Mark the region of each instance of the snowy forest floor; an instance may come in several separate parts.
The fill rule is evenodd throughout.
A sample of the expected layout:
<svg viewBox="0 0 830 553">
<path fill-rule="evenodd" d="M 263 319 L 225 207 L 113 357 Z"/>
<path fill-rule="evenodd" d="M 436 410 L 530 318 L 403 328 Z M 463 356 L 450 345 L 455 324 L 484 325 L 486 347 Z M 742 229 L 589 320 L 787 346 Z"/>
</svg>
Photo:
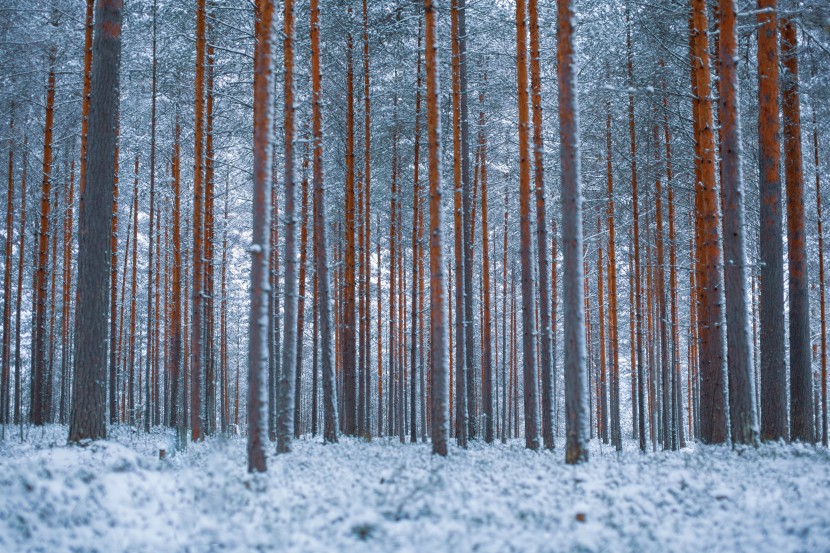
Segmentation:
<svg viewBox="0 0 830 553">
<path fill-rule="evenodd" d="M 594 441 L 590 463 L 576 467 L 564 465 L 562 446 L 551 454 L 527 452 L 520 441 L 490 446 L 475 442 L 467 452 L 453 447 L 447 460 L 431 456 L 428 444 L 400 445 L 395 438 L 365 441 L 344 438 L 339 445 L 324 445 L 317 440 L 297 440 L 292 455 L 269 455 L 267 475 L 252 477 L 246 473 L 245 438 L 212 438 L 158 460 L 159 447 L 171 448 L 169 435 L 133 433 L 124 428 L 115 428 L 110 440 L 85 447 L 66 446 L 67 427 L 32 428 L 22 444 L 17 431 L 0 443 L 0 552 L 71 552 L 354 551 L 683 551 L 830 551 L 830 452 L 805 445 L 766 445 L 757 450 L 694 446 L 681 452 L 640 454 L 632 441 L 621 455 Z"/>
</svg>

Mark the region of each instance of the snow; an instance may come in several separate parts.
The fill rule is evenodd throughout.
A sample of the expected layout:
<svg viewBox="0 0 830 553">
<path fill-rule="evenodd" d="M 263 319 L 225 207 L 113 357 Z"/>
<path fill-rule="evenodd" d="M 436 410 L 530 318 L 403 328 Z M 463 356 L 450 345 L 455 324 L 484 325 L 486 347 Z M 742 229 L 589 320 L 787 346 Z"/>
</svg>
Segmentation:
<svg viewBox="0 0 830 553">
<path fill-rule="evenodd" d="M 0 551 L 201 551 L 634 551 L 830 551 L 830 454 L 824 449 L 807 446 L 766 445 L 758 450 L 700 446 L 677 453 L 638 453 L 632 441 L 621 455 L 593 441 L 590 464 L 565 466 L 561 447 L 552 453 L 526 451 L 520 440 L 489 446 L 474 441 L 467 452 L 452 446 L 447 459 L 431 455 L 429 444 L 400 445 L 395 438 L 367 442 L 347 438 L 333 446 L 309 439 L 295 440 L 292 454 L 275 456 L 271 446 L 266 475 L 247 475 L 244 437 L 211 438 L 184 451 L 174 451 L 175 436 L 161 433 L 146 435 L 118 428 L 109 440 L 84 447 L 65 446 L 66 427 L 53 426 L 31 431 L 23 444 L 16 434 L 0 444 Z M 167 458 L 159 460 L 159 449 L 167 448 Z"/>
</svg>

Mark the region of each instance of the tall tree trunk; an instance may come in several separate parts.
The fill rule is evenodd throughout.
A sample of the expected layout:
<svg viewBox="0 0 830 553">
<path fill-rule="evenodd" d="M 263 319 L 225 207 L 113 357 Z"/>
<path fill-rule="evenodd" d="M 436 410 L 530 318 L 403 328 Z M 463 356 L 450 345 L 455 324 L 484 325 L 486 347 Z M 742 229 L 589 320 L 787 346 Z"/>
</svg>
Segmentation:
<svg viewBox="0 0 830 553">
<path fill-rule="evenodd" d="M 271 134 L 272 125 L 271 70 L 271 58 L 273 6 L 273 0 L 257 0 L 255 14 L 255 39 L 257 43 L 254 72 L 254 180 L 252 245 L 249 249 L 252 259 L 250 299 L 248 361 L 248 439 L 247 448 L 249 472 L 264 472 L 266 468 L 265 448 L 267 419 L 265 382 L 268 369 L 268 285 L 270 262 L 270 197 L 268 188 L 271 181 L 271 149 L 273 145 Z"/>
<path fill-rule="evenodd" d="M 377 352 L 378 399 L 377 403 L 378 435 L 383 437 L 383 423 L 384 419 L 383 412 L 383 371 L 382 324 L 382 299 L 381 276 L 381 251 L 380 236 L 378 236 L 376 245 L 377 249 L 377 344 L 376 348 Z M 380 227 L 380 222 L 378 217 L 377 225 L 379 233 Z"/>
<path fill-rule="evenodd" d="M 420 228 L 421 218 L 419 165 L 420 155 L 421 85 L 422 78 L 421 67 L 422 20 L 418 9 L 418 44 L 416 53 L 417 59 L 417 83 L 416 90 L 414 147 L 413 178 L 413 212 L 412 235 L 412 271 L 413 275 L 411 289 L 411 334 L 410 365 L 412 373 L 410 389 L 411 393 L 410 421 L 410 441 L 414 443 L 417 439 L 416 425 L 417 421 L 416 412 L 416 342 L 418 334 L 418 320 L 420 312 L 418 308 L 419 294 L 419 283 L 423 282 L 418 261 L 420 257 L 420 239 L 422 235 Z M 421 381 L 421 396 L 426 395 Z"/>
<path fill-rule="evenodd" d="M 719 115 L 722 138 L 720 149 L 722 168 L 721 177 L 723 189 L 724 275 L 726 298 L 727 350 L 731 436 L 733 443 L 754 444 L 758 442 L 758 426 L 754 400 L 754 371 L 750 335 L 750 318 L 747 289 L 747 263 L 744 233 L 743 178 L 741 167 L 742 152 L 739 97 L 739 84 L 737 72 L 737 38 L 735 0 L 719 0 L 720 39 L 719 44 L 720 76 L 719 85 Z"/>
<path fill-rule="evenodd" d="M 777 10 L 777 0 L 758 0 L 758 111 L 760 231 L 759 244 L 761 263 L 760 278 L 761 282 L 760 307 L 761 437 L 766 440 L 788 439 L 786 364 L 784 359 L 785 343 L 784 313 L 782 204 L 780 170 L 779 70 Z"/>
<path fill-rule="evenodd" d="M 204 288 L 203 311 L 203 358 L 205 373 L 205 383 L 204 430 L 205 434 L 215 433 L 216 405 L 216 390 L 215 357 L 214 292 L 215 288 L 214 269 L 214 244 L 215 230 L 214 217 L 215 195 L 214 132 L 213 128 L 214 112 L 214 71 L 213 24 L 207 24 L 206 66 L 205 149 L 203 252 Z M 206 17 L 211 21 L 215 20 L 213 12 Z"/>
<path fill-rule="evenodd" d="M 599 352 L 600 362 L 599 370 L 600 374 L 599 385 L 599 393 L 597 399 L 599 405 L 598 414 L 598 435 L 606 445 L 609 441 L 608 422 L 608 393 L 606 369 L 606 339 L 604 293 L 605 284 L 603 280 L 603 252 L 602 243 L 600 240 L 598 250 L 598 277 L 597 284 L 598 306 L 599 336 Z M 602 237 L 602 219 L 600 215 L 597 225 L 598 235 Z"/>
<path fill-rule="evenodd" d="M 792 440 L 811 442 L 815 440 L 813 406 L 813 384 L 810 354 L 810 335 L 808 274 L 804 204 L 804 184 L 802 162 L 800 114 L 800 103 L 798 85 L 798 59 L 796 22 L 788 16 L 780 19 L 781 60 L 785 71 L 782 77 L 782 107 L 785 166 L 784 170 L 787 199 L 787 229 L 789 285 L 790 387 L 790 417 Z"/>
<path fill-rule="evenodd" d="M 369 366 L 369 362 L 371 350 L 371 309 L 369 308 L 371 296 L 370 274 L 371 224 L 371 121 L 369 62 L 368 7 L 367 0 L 363 0 L 363 66 L 364 88 L 364 164 L 364 200 L 365 204 L 364 217 L 364 243 L 363 247 L 364 255 L 363 265 L 366 297 L 365 301 L 366 305 L 364 327 L 366 338 L 364 346 L 365 350 L 361 354 L 364 361 L 366 399 L 365 404 L 366 434 L 371 438 L 371 372 Z"/>
<path fill-rule="evenodd" d="M 469 416 L 468 394 L 466 390 L 467 382 L 467 366 L 466 343 L 464 330 L 465 304 L 464 296 L 465 286 L 465 246 L 463 194 L 464 180 L 463 165 L 462 120 L 461 100 L 459 31 L 459 0 L 451 0 L 452 84 L 453 144 L 453 200 L 455 251 L 455 323 L 455 380 L 456 438 L 459 446 L 466 447 L 468 434 Z"/>
<path fill-rule="evenodd" d="M 25 264 L 26 207 L 28 155 L 28 137 L 24 132 L 21 186 L 21 194 L 18 254 L 18 263 L 15 308 L 15 329 L 21 328 L 22 287 Z M 21 354 L 20 350 L 21 332 L 17 330 L 15 334 L 15 363 L 13 424 L 21 424 L 21 434 L 23 421 L 22 413 L 21 366 Z"/>
<path fill-rule="evenodd" d="M 493 410 L 493 371 L 492 352 L 493 348 L 492 327 L 491 296 L 490 251 L 489 240 L 487 170 L 487 149 L 486 122 L 484 108 L 484 94 L 482 90 L 479 94 L 479 138 L 478 142 L 481 197 L 481 208 L 483 271 L 482 277 L 483 313 L 483 319 L 481 323 L 482 341 L 482 409 L 484 417 L 484 434 L 485 442 L 492 443 L 494 439 L 494 423 L 498 422 Z"/>
<path fill-rule="evenodd" d="M 525 444 L 528 449 L 535 450 L 539 448 L 538 383 L 534 334 L 535 288 L 533 262 L 531 247 L 530 190 L 530 170 L 528 94 L 527 26 L 525 0 L 516 0 L 518 107 L 519 153 L 520 185 L 520 242 L 522 302 L 523 389 L 525 418 Z M 569 58 L 570 54 L 566 48 L 561 51 Z M 560 89 L 560 99 L 564 93 Z M 564 95 L 570 94 L 570 88 Z M 581 249 L 577 255 L 581 255 Z"/>
<path fill-rule="evenodd" d="M 448 363 L 446 299 L 443 253 L 443 222 L 441 170 L 441 130 L 439 109 L 438 68 L 435 18 L 437 7 L 434 0 L 424 0 L 425 12 L 425 53 L 429 171 L 430 193 L 430 360 L 431 415 L 432 427 L 431 432 L 433 453 L 446 456 L 449 430 L 448 419 Z"/>
<path fill-rule="evenodd" d="M 821 198 L 821 176 L 820 167 L 818 129 L 816 118 L 816 110 L 813 106 L 813 140 L 816 193 L 817 225 L 819 260 L 820 327 L 821 359 L 820 393 L 821 399 L 820 405 L 821 415 L 820 420 L 822 445 L 828 447 L 827 377 L 827 338 L 825 296 L 825 277 L 823 243 L 823 228 Z"/>
<path fill-rule="evenodd" d="M 609 99 L 606 103 L 606 162 L 607 196 L 608 252 L 608 278 L 609 356 L 611 364 L 611 437 L 617 451 L 622 451 L 622 444 L 620 412 L 619 346 L 618 321 L 616 259 L 615 217 L 611 139 L 611 104 Z"/>
<path fill-rule="evenodd" d="M 692 14 L 692 66 L 698 91 L 693 101 L 697 105 L 696 118 L 697 126 L 695 136 L 699 151 L 696 161 L 700 178 L 695 189 L 695 210 L 698 220 L 697 306 L 698 310 L 699 360 L 701 389 L 700 402 L 701 440 L 705 443 L 723 443 L 728 437 L 727 423 L 725 375 L 723 354 L 724 324 L 722 297 L 722 275 L 720 269 L 722 258 L 719 230 L 718 201 L 715 178 L 715 150 L 706 8 L 704 0 L 691 0 Z"/>
<path fill-rule="evenodd" d="M 121 39 L 122 4 L 120 0 L 99 0 L 97 6 L 91 93 L 94 100 L 91 105 L 88 168 L 83 194 L 84 202 L 90 207 L 80 212 L 79 223 L 78 280 L 78 297 L 75 333 L 75 374 L 69 436 L 69 442 L 106 437 L 107 300 L 109 291 L 110 253 L 111 208 L 113 200 L 113 193 Z"/>
<path fill-rule="evenodd" d="M 645 452 L 646 446 L 645 431 L 645 394 L 644 379 L 645 375 L 643 345 L 643 318 L 641 272 L 640 237 L 639 226 L 639 204 L 637 175 L 636 138 L 633 81 L 633 55 L 631 41 L 631 27 L 630 14 L 626 13 L 627 39 L 627 58 L 628 78 L 630 90 L 628 115 L 630 140 L 633 217 L 634 269 L 634 300 L 636 347 L 636 375 L 632 368 L 632 378 L 636 380 L 636 402 L 632 392 L 632 404 L 633 408 L 635 433 L 638 437 L 640 450 Z"/>
<path fill-rule="evenodd" d="M 469 438 L 474 439 L 478 433 L 478 420 L 475 378 L 476 373 L 474 349 L 473 306 L 473 225 L 470 175 L 468 97 L 467 60 L 466 0 L 456 0 L 458 15 L 458 54 L 459 96 L 461 143 L 461 169 L 464 245 L 464 327 L 466 366 L 466 386 L 468 421 L 467 419 Z"/>
<path fill-rule="evenodd" d="M 204 93 L 205 79 L 205 52 L 206 44 L 205 29 L 206 23 L 205 0 L 197 0 L 196 15 L 196 59 L 194 109 L 194 140 L 193 211 L 192 215 L 193 225 L 193 279 L 191 309 L 190 368 L 190 394 L 191 436 L 193 441 L 200 441 L 204 438 L 201 401 L 203 353 L 203 286 L 204 272 L 203 268 L 204 250 L 203 240 L 204 236 L 203 214 L 204 198 L 204 125 L 205 97 Z"/>
<path fill-rule="evenodd" d="M 508 219 L 509 215 L 508 206 L 508 195 L 505 193 L 504 200 L 503 247 L 502 270 L 502 357 L 501 361 L 502 383 L 502 443 L 506 443 L 506 439 L 510 433 L 510 427 L 509 420 L 510 410 L 508 404 L 508 389 L 513 380 L 508 381 L 507 371 L 508 353 L 507 307 L 508 289 L 507 279 L 508 239 Z"/>
<path fill-rule="evenodd" d="M 46 361 L 46 312 L 50 225 L 52 172 L 52 165 L 54 106 L 56 82 L 56 47 L 52 46 L 49 52 L 49 70 L 46 95 L 46 107 L 43 154 L 40 220 L 38 243 L 37 271 L 35 281 L 35 301 L 34 360 L 30 385 L 32 390 L 31 415 L 31 422 L 38 426 L 46 423 L 48 419 L 46 389 L 47 370 Z"/>
<path fill-rule="evenodd" d="M 62 283 L 61 348 L 61 382 L 59 412 L 59 420 L 60 424 L 66 424 L 68 417 L 67 409 L 69 401 L 69 390 L 71 364 L 69 358 L 70 349 L 69 330 L 71 311 L 72 255 L 72 239 L 75 181 L 74 158 L 71 163 L 68 197 L 64 214 L 63 266 Z M 118 147 L 116 143 L 116 153 L 114 157 L 114 166 L 113 205 L 117 205 L 118 175 Z M 109 295 L 114 298 L 116 282 L 111 278 Z M 115 321 L 115 314 L 111 304 L 110 316 L 112 321 Z M 116 261 L 110 261 L 114 265 Z M 114 345 L 111 339 L 110 344 Z M 116 422 L 113 418 L 112 423 Z M 110 327 L 112 331 L 112 322 Z"/>
<path fill-rule="evenodd" d="M 306 152 L 303 162 L 303 170 L 301 210 L 301 226 L 299 284 L 296 356 L 295 381 L 295 388 L 299 397 L 301 389 L 301 381 L 303 361 L 304 329 L 305 296 L 306 292 L 306 274 L 308 231 L 308 179 L 306 174 L 309 160 Z M 301 420 L 301 403 L 298 399 L 295 403 L 294 414 L 294 438 L 300 438 L 302 429 Z"/>
<path fill-rule="evenodd" d="M 671 449 L 672 437 L 674 433 L 673 409 L 672 404 L 673 397 L 671 393 L 673 372 L 669 359 L 669 340 L 667 324 L 668 312 L 666 303 L 665 274 L 665 262 L 662 196 L 662 181 L 659 171 L 655 171 L 655 229 L 656 265 L 654 270 L 656 281 L 657 303 L 656 307 L 658 312 L 657 323 L 660 336 L 660 358 L 661 408 L 662 430 L 661 438 L 663 449 Z M 655 166 L 659 167 L 660 157 L 659 131 L 658 124 L 653 125 L 652 146 Z"/>
<path fill-rule="evenodd" d="M 229 181 L 227 178 L 225 187 L 223 235 L 221 268 L 220 337 L 220 350 L 221 376 L 223 385 L 222 400 L 222 432 L 227 434 L 230 418 L 229 385 L 228 346 L 228 306 L 227 283 L 228 225 Z M 267 420 L 260 422 L 266 428 Z"/>
<path fill-rule="evenodd" d="M 170 395 L 171 399 L 170 426 L 178 429 L 180 438 L 184 436 L 186 429 L 180 422 L 178 409 L 179 403 L 179 381 L 181 370 L 183 340 L 182 335 L 182 298 L 181 289 L 182 275 L 181 216 L 180 137 L 181 133 L 178 115 L 175 124 L 172 169 L 172 191 L 173 197 L 172 220 L 173 265 L 172 270 L 172 296 L 170 350 L 170 372 L 169 376 L 171 387 Z M 182 404 L 186 403 L 186 397 L 182 397 Z"/>
<path fill-rule="evenodd" d="M 682 415 L 682 392 L 679 353 L 678 293 L 677 256 L 677 243 L 675 221 L 675 209 L 671 147 L 671 137 L 668 120 L 668 104 L 665 78 L 662 82 L 663 88 L 663 116 L 664 136 L 666 155 L 666 181 L 668 210 L 669 240 L 670 289 L 671 335 L 671 364 L 674 375 L 673 401 L 674 411 L 673 415 L 676 439 L 673 436 L 673 450 L 675 443 L 681 448 L 685 448 L 685 442 Z"/>
<path fill-rule="evenodd" d="M 154 357 L 151 353 L 155 346 L 154 333 L 153 303 L 154 259 L 154 234 L 157 230 L 155 222 L 155 145 L 156 123 L 156 5 L 154 0 L 153 9 L 152 64 L 151 107 L 151 118 L 150 123 L 151 133 L 149 180 L 150 184 L 149 197 L 150 203 L 149 212 L 147 302 L 147 327 L 148 349 L 145 384 L 146 406 L 144 418 L 144 426 L 145 432 L 149 433 L 152 424 L 152 420 L 151 375 Z"/>
<path fill-rule="evenodd" d="M 582 199 L 580 179 L 580 164 L 577 87 L 573 43 L 573 9 L 570 0 L 558 0 L 558 22 L 557 73 L 559 88 L 559 107 L 562 180 L 562 236 L 564 259 L 564 293 L 566 417 L 566 462 L 570 464 L 588 461 L 587 399 L 584 326 L 582 316 L 581 283 L 582 279 L 580 258 L 582 250 Z"/>
<path fill-rule="evenodd" d="M 295 395 L 294 374 L 296 358 L 297 304 L 297 223 L 294 160 L 295 121 L 294 110 L 294 0 L 285 0 L 284 7 L 283 49 L 284 55 L 284 124 L 285 210 L 285 288 L 284 341 L 279 386 L 277 430 L 277 453 L 289 453 L 291 449 Z"/>
<path fill-rule="evenodd" d="M 8 178 L 6 224 L 6 235 L 4 255 L 3 307 L 2 323 L 3 327 L 2 342 L 2 364 L 0 368 L 0 424 L 7 425 L 10 419 L 10 356 L 11 336 L 10 325 L 11 319 L 10 306 L 12 299 L 11 291 L 12 265 L 12 248 L 14 219 L 13 214 L 14 180 L 14 142 L 13 138 L 14 128 L 13 114 L 10 118 L 9 133 Z M 2 432 L 5 437 L 5 425 Z"/>
<path fill-rule="evenodd" d="M 130 305 L 129 341 L 128 374 L 128 388 L 127 395 L 128 423 L 133 426 L 135 415 L 135 352 L 137 299 L 137 265 L 138 211 L 138 187 L 139 155 L 136 153 L 132 209 L 132 240 L 133 244 L 132 251 L 132 263 Z"/>
<path fill-rule="evenodd" d="M 541 87 L 540 48 L 537 0 L 528 0 L 528 9 L 530 36 L 530 64 L 532 97 L 534 177 L 536 201 L 536 213 L 537 251 L 539 282 L 539 307 L 541 355 L 540 375 L 542 383 L 542 424 L 544 445 L 546 449 L 554 449 L 552 388 L 554 375 L 552 360 L 552 335 L 551 328 L 549 276 L 547 221 L 545 201 L 544 172 L 543 162 L 544 154 Z"/>
<path fill-rule="evenodd" d="M 344 383 L 343 387 L 344 431 L 345 435 L 355 435 L 357 430 L 356 419 L 357 410 L 356 399 L 356 370 L 355 285 L 355 216 L 354 119 L 354 82 L 353 59 L 353 38 L 350 27 L 346 35 L 347 63 L 347 99 L 345 169 L 345 236 L 346 240 L 345 257 L 345 285 L 343 301 L 343 375 Z M 348 9 L 347 26 L 352 24 L 352 8 L 350 4 Z"/>
</svg>

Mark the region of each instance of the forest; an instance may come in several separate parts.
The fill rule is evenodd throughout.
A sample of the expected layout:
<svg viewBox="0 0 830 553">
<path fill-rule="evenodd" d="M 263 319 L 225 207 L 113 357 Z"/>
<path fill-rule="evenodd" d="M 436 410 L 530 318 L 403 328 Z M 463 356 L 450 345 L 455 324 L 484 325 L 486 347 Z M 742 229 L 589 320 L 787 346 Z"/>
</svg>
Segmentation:
<svg viewBox="0 0 830 553">
<path fill-rule="evenodd" d="M 830 182 L 830 7 L 824 0 L 128 0 L 0 0 L 0 133 L 1 179 L 2 313 L 0 347 L 0 551 L 830 551 L 830 450 L 828 446 L 828 356 L 822 199 Z"/>
</svg>

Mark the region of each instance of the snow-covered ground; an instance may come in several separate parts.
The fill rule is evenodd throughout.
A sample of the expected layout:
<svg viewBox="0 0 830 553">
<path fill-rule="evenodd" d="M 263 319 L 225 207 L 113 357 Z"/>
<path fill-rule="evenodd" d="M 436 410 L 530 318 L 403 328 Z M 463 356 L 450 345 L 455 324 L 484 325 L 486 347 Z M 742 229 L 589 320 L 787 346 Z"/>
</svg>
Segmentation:
<svg viewBox="0 0 830 553">
<path fill-rule="evenodd" d="M 678 453 L 637 453 L 632 442 L 621 456 L 595 442 L 590 463 L 579 467 L 565 466 L 561 448 L 553 453 L 528 453 L 520 442 L 491 446 L 476 443 L 466 452 L 453 447 L 447 460 L 431 456 L 428 445 L 399 445 L 395 439 L 369 442 L 347 439 L 334 446 L 300 439 L 291 455 L 270 456 L 268 474 L 253 478 L 246 473 L 244 438 L 214 438 L 158 460 L 159 445 L 169 440 L 162 434 L 147 436 L 118 429 L 111 440 L 82 448 L 65 446 L 65 427 L 31 430 L 23 444 L 16 434 L 0 444 L 0 552 L 43 552 L 380 551 L 414 551 L 436 553 L 443 551 L 774 551 L 830 552 L 830 452 L 809 446 L 765 446 L 758 450 L 734 451 L 725 447 L 697 447 Z"/>
</svg>

